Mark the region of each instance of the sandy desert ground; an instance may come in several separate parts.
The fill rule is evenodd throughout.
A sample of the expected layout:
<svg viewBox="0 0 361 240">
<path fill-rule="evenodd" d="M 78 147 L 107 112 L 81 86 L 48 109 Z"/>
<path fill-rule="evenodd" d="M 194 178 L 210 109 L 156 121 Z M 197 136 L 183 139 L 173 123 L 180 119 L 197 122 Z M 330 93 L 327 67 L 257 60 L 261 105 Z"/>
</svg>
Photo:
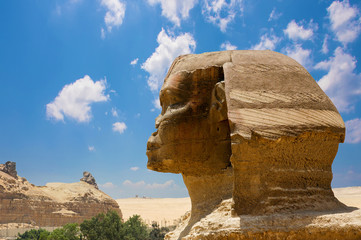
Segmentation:
<svg viewBox="0 0 361 240">
<path fill-rule="evenodd" d="M 158 223 L 161 226 L 165 226 L 176 225 L 179 218 L 191 209 L 191 202 L 189 197 L 185 198 L 137 198 L 117 199 L 118 204 L 122 212 L 124 220 L 126 220 L 130 217 L 136 214 L 141 216 L 145 223 L 150 224 L 154 221 Z"/>
<path fill-rule="evenodd" d="M 143 220 L 148 224 L 150 224 L 154 221 L 158 222 L 162 226 L 167 226 L 172 225 L 183 215 L 190 210 L 191 206 L 190 198 L 164 198 L 160 199 L 154 198 L 155 199 L 133 198 L 129 198 L 127 199 L 117 199 L 117 201 L 123 214 L 125 220 L 131 216 L 135 214 L 140 215 Z M 361 208 L 361 187 L 348 187 L 346 188 L 334 188 L 333 190 L 337 198 L 346 205 Z"/>
</svg>

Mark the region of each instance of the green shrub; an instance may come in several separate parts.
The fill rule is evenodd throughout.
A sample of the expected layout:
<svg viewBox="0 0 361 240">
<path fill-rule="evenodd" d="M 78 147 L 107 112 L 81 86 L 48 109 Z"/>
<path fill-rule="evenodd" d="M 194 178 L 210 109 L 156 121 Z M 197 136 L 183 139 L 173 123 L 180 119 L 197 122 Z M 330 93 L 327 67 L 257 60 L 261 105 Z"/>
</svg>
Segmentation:
<svg viewBox="0 0 361 240">
<path fill-rule="evenodd" d="M 47 240 L 79 240 L 80 238 L 80 229 L 77 223 L 69 223 L 60 228 L 53 230 L 47 238 Z"/>
<path fill-rule="evenodd" d="M 163 240 L 165 236 L 170 230 L 168 227 L 161 227 L 161 229 L 157 223 L 152 223 L 152 227 L 150 232 L 149 235 L 149 240 Z"/>
<path fill-rule="evenodd" d="M 18 236 L 19 237 L 15 240 L 47 240 L 47 238 L 49 235 L 51 233 L 46 230 L 42 229 L 32 229 L 28 231 L 27 231 L 22 234 L 19 233 Z"/>
<path fill-rule="evenodd" d="M 105 214 L 101 213 L 89 220 L 85 220 L 79 225 L 75 223 L 67 224 L 60 228 L 55 229 L 51 233 L 43 229 L 26 231 L 24 234 L 19 234 L 17 240 L 95 240 L 159 240 L 164 239 L 165 234 L 170 230 L 164 227 L 159 228 L 158 224 L 154 223 L 152 224 L 152 228 L 150 229 L 144 224 L 139 215 L 135 215 L 131 217 L 124 223 L 115 211 L 110 211 Z"/>
</svg>

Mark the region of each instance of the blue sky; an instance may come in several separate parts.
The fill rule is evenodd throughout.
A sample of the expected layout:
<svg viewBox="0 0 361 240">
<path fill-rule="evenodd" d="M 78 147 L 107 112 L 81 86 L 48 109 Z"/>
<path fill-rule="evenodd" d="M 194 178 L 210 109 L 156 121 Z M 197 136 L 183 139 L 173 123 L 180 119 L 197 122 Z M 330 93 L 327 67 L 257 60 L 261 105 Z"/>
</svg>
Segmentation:
<svg viewBox="0 0 361 240">
<path fill-rule="evenodd" d="M 18 173 L 36 185 L 43 185 L 47 182 L 75 182 L 82 178 L 82 171 L 90 171 L 95 177 L 101 189 L 115 198 L 139 196 L 160 197 L 183 197 L 188 195 L 180 175 L 153 172 L 146 169 L 146 141 L 154 130 L 154 120 L 159 113 L 158 92 L 168 68 L 175 57 L 181 54 L 198 53 L 231 49 L 269 49 L 283 53 L 299 61 L 311 74 L 337 106 L 347 126 L 346 142 L 340 145 L 338 154 L 333 165 L 334 178 L 333 187 L 361 186 L 361 64 L 358 60 L 361 56 L 361 1 L 293 0 L 262 1 L 258 0 L 73 0 L 34 1 L 6 0 L 0 2 L 0 113 L 0 162 L 13 161 L 17 162 Z"/>
</svg>

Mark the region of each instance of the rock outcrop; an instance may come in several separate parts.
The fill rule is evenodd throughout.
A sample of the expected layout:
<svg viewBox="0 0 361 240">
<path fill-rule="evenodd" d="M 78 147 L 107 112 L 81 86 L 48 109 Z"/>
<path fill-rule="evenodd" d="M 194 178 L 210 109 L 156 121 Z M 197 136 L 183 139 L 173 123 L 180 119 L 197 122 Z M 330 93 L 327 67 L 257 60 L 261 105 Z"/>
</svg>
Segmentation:
<svg viewBox="0 0 361 240">
<path fill-rule="evenodd" d="M 17 179 L 18 177 L 16 169 L 16 163 L 14 162 L 8 161 L 4 164 L 0 164 L 0 171 L 1 171 L 8 174 L 13 177 Z"/>
<path fill-rule="evenodd" d="M 172 235 L 174 239 L 186 237 L 198 223 L 215 211 L 225 199 L 233 199 L 228 202 L 229 211 L 219 213 L 231 216 L 240 216 L 239 223 L 242 216 L 270 216 L 274 214 L 296 214 L 311 210 L 319 215 L 327 211 L 345 211 L 350 210 L 335 198 L 331 188 L 332 172 L 331 166 L 338 149 L 338 144 L 344 142 L 345 132 L 345 125 L 335 106 L 306 70 L 294 60 L 282 54 L 270 51 L 258 51 L 246 50 L 184 55 L 177 58 L 170 68 L 160 92 L 160 102 L 163 110 L 156 120 L 157 132 L 153 133 L 147 144 L 148 168 L 159 172 L 181 173 L 190 195 L 192 203 L 191 215 L 182 230 Z M 248 239 L 240 226 L 234 235 L 227 235 L 227 239 Z M 208 239 L 224 239 L 221 234 Z M 222 232 L 222 223 L 218 229 Z M 267 227 L 262 229 L 267 232 Z"/>
<path fill-rule="evenodd" d="M 49 226 L 61 226 L 68 223 L 80 223 L 86 219 L 89 219 L 98 214 L 112 209 L 122 216 L 117 202 L 107 195 L 99 190 L 94 186 L 82 181 L 75 183 L 49 183 L 44 186 L 36 186 L 30 183 L 24 178 L 20 177 L 16 178 L 4 171 L 0 171 L 0 224 L 15 223 L 24 223 L 42 227 Z"/>
<path fill-rule="evenodd" d="M 92 175 L 92 174 L 86 171 L 84 171 L 83 174 L 83 178 L 80 179 L 80 181 L 82 181 L 94 186 L 97 190 L 98 189 L 98 185 L 96 183 L 95 179 Z"/>
</svg>

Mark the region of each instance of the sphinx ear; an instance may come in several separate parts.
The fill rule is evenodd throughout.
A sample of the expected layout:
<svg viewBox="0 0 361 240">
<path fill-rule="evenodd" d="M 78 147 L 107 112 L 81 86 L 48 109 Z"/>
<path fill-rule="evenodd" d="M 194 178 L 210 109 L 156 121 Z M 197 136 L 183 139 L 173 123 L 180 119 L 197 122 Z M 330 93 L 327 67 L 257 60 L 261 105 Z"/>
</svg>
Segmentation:
<svg viewBox="0 0 361 240">
<path fill-rule="evenodd" d="M 210 110 L 210 118 L 212 122 L 220 122 L 228 119 L 227 112 L 227 107 L 225 91 L 225 83 L 226 82 L 222 81 L 216 84 L 212 91 L 211 105 Z"/>
</svg>

